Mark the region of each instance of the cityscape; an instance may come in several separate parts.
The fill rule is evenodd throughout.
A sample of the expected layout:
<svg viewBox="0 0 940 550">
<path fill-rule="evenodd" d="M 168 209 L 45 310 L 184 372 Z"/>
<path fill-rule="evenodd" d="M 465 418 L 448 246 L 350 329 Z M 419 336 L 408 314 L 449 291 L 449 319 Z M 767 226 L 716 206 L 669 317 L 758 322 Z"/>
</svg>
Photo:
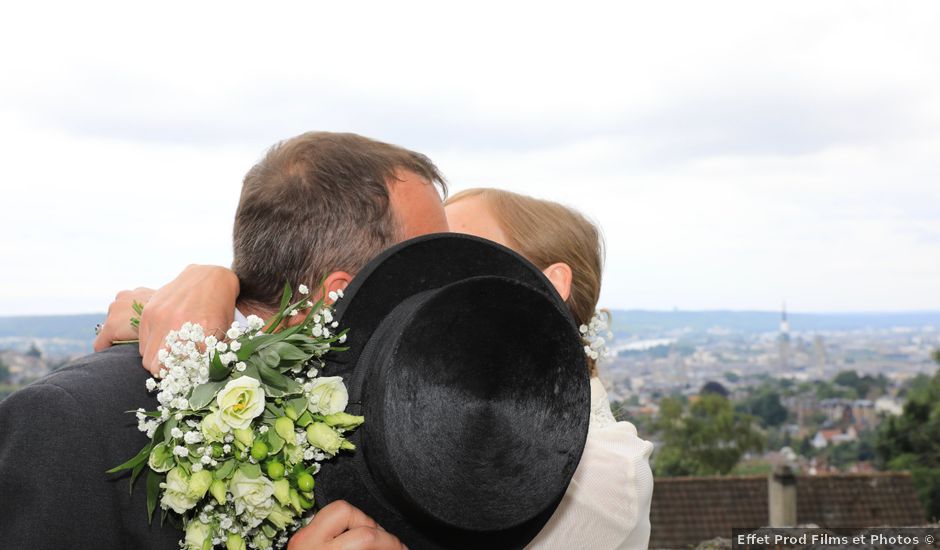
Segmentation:
<svg viewBox="0 0 940 550">
<path fill-rule="evenodd" d="M 940 428 L 929 422 L 940 400 L 940 312 L 847 314 L 790 314 L 785 306 L 775 312 L 614 310 L 611 314 L 608 356 L 599 369 L 616 418 L 634 423 L 639 437 L 655 443 L 650 462 L 656 480 L 652 506 L 651 547 L 729 548 L 726 537 L 734 525 L 763 524 L 774 515 L 774 499 L 768 499 L 768 481 L 783 470 L 799 478 L 801 522 L 828 525 L 922 525 L 940 516 L 940 466 L 929 448 L 940 436 Z M 92 350 L 93 327 L 104 315 L 0 318 L 0 399 Z M 696 491 L 714 503 L 711 517 L 687 513 L 686 503 Z M 879 501 L 881 507 L 862 510 L 852 502 Z M 717 535 L 718 546 L 705 544 Z"/>
</svg>

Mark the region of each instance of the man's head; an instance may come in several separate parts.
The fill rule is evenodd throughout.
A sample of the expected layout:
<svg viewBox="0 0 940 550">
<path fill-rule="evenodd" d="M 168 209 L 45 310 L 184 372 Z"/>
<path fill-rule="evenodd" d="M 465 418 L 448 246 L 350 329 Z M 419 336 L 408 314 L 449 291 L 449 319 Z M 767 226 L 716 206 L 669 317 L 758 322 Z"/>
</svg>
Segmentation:
<svg viewBox="0 0 940 550">
<path fill-rule="evenodd" d="M 379 252 L 400 241 L 423 234 L 448 231 L 438 187 L 446 194 L 446 183 L 436 166 L 422 154 L 353 134 L 310 132 L 278 143 L 246 174 L 235 219 L 233 234 L 234 252 L 233 268 L 241 283 L 241 302 L 261 307 L 277 305 L 284 283 L 316 285 L 327 276 L 328 285 L 341 286 Z"/>
</svg>

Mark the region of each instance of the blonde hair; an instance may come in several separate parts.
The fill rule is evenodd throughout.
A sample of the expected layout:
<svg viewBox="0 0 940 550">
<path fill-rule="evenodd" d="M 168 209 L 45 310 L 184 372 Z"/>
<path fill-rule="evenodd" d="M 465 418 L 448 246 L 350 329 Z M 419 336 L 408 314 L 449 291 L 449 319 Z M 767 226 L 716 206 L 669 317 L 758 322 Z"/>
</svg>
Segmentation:
<svg viewBox="0 0 940 550">
<path fill-rule="evenodd" d="M 562 262 L 571 268 L 572 278 L 570 295 L 566 302 L 578 325 L 589 324 L 595 312 L 600 293 L 604 260 L 604 240 L 598 227 L 577 211 L 558 203 L 494 188 L 474 188 L 455 194 L 446 201 L 445 206 L 467 198 L 480 197 L 497 222 L 509 241 L 509 246 L 542 270 L 555 263 Z M 589 358 L 588 362 L 592 377 L 597 375 L 596 363 Z"/>
</svg>

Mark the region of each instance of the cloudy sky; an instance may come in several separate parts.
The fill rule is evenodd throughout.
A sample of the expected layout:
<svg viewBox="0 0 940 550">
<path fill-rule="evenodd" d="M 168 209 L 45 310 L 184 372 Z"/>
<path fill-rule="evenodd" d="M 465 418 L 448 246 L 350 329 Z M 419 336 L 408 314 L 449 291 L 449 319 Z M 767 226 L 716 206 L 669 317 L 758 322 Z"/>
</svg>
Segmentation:
<svg viewBox="0 0 940 550">
<path fill-rule="evenodd" d="M 161 285 L 188 263 L 229 263 L 230 228 L 242 176 L 272 142 L 311 129 L 357 132 L 425 152 L 439 164 L 455 189 L 493 185 L 560 201 L 579 208 L 603 226 L 609 247 L 603 304 L 614 308 L 775 310 L 784 299 L 797 311 L 872 311 L 940 309 L 940 32 L 940 2 L 853 2 L 578 2 L 558 11 L 549 3 L 474 2 L 460 8 L 452 3 L 189 2 L 183 3 L 15 2 L 0 7 L 0 197 L 0 315 L 102 311 L 120 288 Z"/>
</svg>

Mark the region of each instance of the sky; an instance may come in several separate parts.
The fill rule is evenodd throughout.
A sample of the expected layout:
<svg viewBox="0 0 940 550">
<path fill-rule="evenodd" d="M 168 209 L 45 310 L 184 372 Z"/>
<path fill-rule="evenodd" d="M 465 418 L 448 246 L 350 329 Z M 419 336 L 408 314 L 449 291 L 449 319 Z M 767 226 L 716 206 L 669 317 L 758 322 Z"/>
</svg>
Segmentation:
<svg viewBox="0 0 940 550">
<path fill-rule="evenodd" d="M 14 2 L 0 8 L 0 315 L 103 312 L 118 289 L 162 285 L 189 263 L 228 264 L 231 260 L 231 224 L 243 175 L 273 142 L 310 130 L 352 131 L 421 151 L 435 160 L 454 190 L 489 185 L 562 202 L 582 211 L 602 227 L 607 241 L 607 260 L 601 305 L 612 308 L 776 310 L 785 300 L 791 310 L 813 312 L 940 310 L 940 32 L 940 3 L 934 2 L 576 2 L 557 7 L 545 2 L 353 2 L 160 2 Z"/>
</svg>

